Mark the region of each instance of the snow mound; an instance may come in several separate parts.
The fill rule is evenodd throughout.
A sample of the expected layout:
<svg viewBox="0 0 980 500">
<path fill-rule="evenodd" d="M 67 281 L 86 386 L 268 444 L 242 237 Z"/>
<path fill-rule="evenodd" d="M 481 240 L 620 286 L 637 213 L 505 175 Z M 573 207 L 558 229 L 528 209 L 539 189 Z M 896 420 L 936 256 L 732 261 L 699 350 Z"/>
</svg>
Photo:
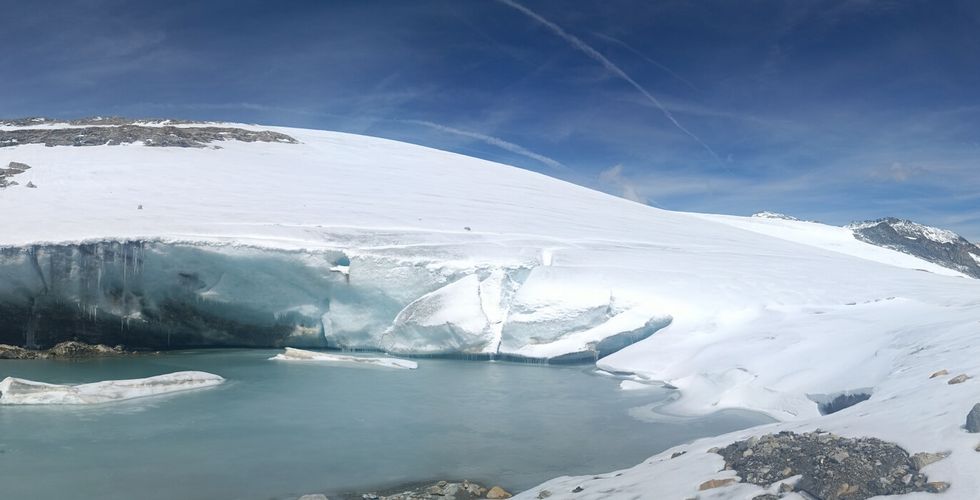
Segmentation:
<svg viewBox="0 0 980 500">
<path fill-rule="evenodd" d="M 161 395 L 216 386 L 221 384 L 226 380 L 218 375 L 197 371 L 184 371 L 139 379 L 105 381 L 75 385 L 67 385 L 51 384 L 12 377 L 8 377 L 0 382 L 0 404 L 13 405 L 77 405 L 96 404 L 121 401 L 137 398 Z"/>
<path fill-rule="evenodd" d="M 419 365 L 413 361 L 390 357 L 377 357 L 344 355 L 311 351 L 292 348 L 285 348 L 285 352 L 279 354 L 269 359 L 278 361 L 316 362 L 333 363 L 351 366 L 372 366 L 401 369 L 416 369 Z"/>
</svg>

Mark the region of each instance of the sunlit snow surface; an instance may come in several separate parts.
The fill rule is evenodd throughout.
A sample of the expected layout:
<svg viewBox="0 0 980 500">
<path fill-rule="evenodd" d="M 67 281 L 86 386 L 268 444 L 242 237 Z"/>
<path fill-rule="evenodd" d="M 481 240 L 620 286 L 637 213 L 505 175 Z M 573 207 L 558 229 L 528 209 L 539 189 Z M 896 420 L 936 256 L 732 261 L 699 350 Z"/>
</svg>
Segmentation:
<svg viewBox="0 0 980 500">
<path fill-rule="evenodd" d="M 0 404 L 13 405 L 81 405 L 105 403 L 211 387 L 222 384 L 225 379 L 213 374 L 196 371 L 184 371 L 138 379 L 124 380 L 112 380 L 75 385 L 65 384 L 52 384 L 11 377 L 7 377 L 0 382 Z"/>
<path fill-rule="evenodd" d="M 317 352 L 292 348 L 286 348 L 284 352 L 274 356 L 269 360 L 282 361 L 307 362 L 319 362 L 331 364 L 342 364 L 352 366 L 371 366 L 401 369 L 415 369 L 419 366 L 415 361 L 389 357 L 358 356 L 348 355 L 342 355 L 333 353 Z"/>
<path fill-rule="evenodd" d="M 447 349 L 554 356 L 594 347 L 594 338 L 566 334 L 611 329 L 636 331 L 650 322 L 670 322 L 650 337 L 598 361 L 602 368 L 670 383 L 683 395 L 662 411 L 678 414 L 704 414 L 724 408 L 751 408 L 786 421 L 781 427 L 743 432 L 740 436 L 782 429 L 823 429 L 896 441 L 913 451 L 953 450 L 952 456 L 925 469 L 931 479 L 953 483 L 944 498 L 972 499 L 980 488 L 978 440 L 961 429 L 967 412 L 980 398 L 978 377 L 956 386 L 928 376 L 939 369 L 980 376 L 980 282 L 909 256 L 858 242 L 846 230 L 808 222 L 699 215 L 665 211 L 623 200 L 516 168 L 393 141 L 329 132 L 274 128 L 298 139 L 301 145 L 222 143 L 220 149 L 145 148 L 138 146 L 67 148 L 28 146 L 0 149 L 0 163 L 17 160 L 34 166 L 22 176 L 38 189 L 14 188 L 0 192 L 0 213 L 17 215 L 5 219 L 0 245 L 143 238 L 223 249 L 253 247 L 311 255 L 321 251 L 340 251 L 351 260 L 345 273 L 333 272 L 363 293 L 356 302 L 333 302 L 322 323 L 338 332 L 379 332 L 354 340 L 379 343 L 387 351 L 440 353 Z M 698 483 L 719 475 L 720 457 L 698 451 L 671 461 L 661 456 L 610 482 L 602 494 L 627 496 L 654 488 L 663 499 L 695 497 Z M 832 415 L 822 416 L 808 394 L 832 394 L 871 387 L 871 399 Z M 387 324 L 361 308 L 371 289 L 393 308 Z M 747 499 L 759 493 L 756 487 L 744 486 L 711 494 Z M 730 442 L 738 436 L 727 436 L 696 445 L 696 450 Z M 236 289 L 217 287 L 211 301 Z M 554 488 L 554 497 L 571 496 L 570 489 Z M 598 498 L 600 489 L 589 487 L 582 494 Z"/>
</svg>

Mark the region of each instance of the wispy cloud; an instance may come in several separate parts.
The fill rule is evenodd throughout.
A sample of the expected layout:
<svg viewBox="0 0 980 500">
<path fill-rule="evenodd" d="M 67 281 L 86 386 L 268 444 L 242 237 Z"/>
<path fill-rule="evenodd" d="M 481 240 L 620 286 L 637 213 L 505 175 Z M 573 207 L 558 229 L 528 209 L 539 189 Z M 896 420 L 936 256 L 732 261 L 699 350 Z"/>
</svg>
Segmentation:
<svg viewBox="0 0 980 500">
<path fill-rule="evenodd" d="M 669 67 L 655 60 L 623 41 L 608 35 L 596 32 L 594 35 L 601 39 L 619 46 L 623 48 L 660 69 L 678 81 L 695 91 L 699 90 L 693 83 L 681 76 Z"/>
<path fill-rule="evenodd" d="M 499 138 L 484 134 L 455 128 L 428 121 L 420 120 L 409 120 L 391 120 L 398 122 L 419 125 L 443 132 L 474 139 L 524 157 L 530 158 L 555 169 L 564 169 L 565 165 L 550 157 L 531 151 L 524 147 Z"/>
<path fill-rule="evenodd" d="M 640 203 L 646 204 L 647 200 L 639 194 L 639 191 L 636 185 L 624 175 L 624 168 L 620 163 L 614 166 L 600 172 L 599 177 L 600 181 L 613 186 L 621 191 L 620 196 L 626 199 Z"/>
<path fill-rule="evenodd" d="M 612 74 L 630 85 L 643 95 L 662 112 L 667 119 L 679 130 L 693 139 L 716 159 L 720 163 L 724 162 L 715 151 L 699 137 L 680 123 L 673 115 L 658 99 L 615 64 L 582 40 L 567 32 L 559 26 L 524 6 L 511 0 L 496 0 L 499 2 L 515 9 L 541 24 L 566 41 L 573 47 L 599 63 Z"/>
<path fill-rule="evenodd" d="M 931 169 L 918 165 L 911 165 L 899 162 L 894 162 L 889 165 L 872 169 L 870 172 L 870 176 L 877 179 L 886 180 L 896 182 L 905 182 L 913 178 L 927 173 Z"/>
</svg>

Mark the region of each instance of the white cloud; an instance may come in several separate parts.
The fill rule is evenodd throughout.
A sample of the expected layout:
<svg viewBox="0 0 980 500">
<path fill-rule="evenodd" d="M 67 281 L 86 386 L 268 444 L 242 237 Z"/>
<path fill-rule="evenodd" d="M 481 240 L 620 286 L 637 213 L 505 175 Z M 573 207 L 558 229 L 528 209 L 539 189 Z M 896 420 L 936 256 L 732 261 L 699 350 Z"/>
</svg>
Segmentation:
<svg viewBox="0 0 980 500">
<path fill-rule="evenodd" d="M 647 200 L 639 194 L 638 186 L 628 179 L 623 173 L 624 169 L 620 163 L 603 171 L 599 175 L 600 181 L 611 185 L 621 190 L 621 197 L 635 202 L 647 204 Z"/>
</svg>

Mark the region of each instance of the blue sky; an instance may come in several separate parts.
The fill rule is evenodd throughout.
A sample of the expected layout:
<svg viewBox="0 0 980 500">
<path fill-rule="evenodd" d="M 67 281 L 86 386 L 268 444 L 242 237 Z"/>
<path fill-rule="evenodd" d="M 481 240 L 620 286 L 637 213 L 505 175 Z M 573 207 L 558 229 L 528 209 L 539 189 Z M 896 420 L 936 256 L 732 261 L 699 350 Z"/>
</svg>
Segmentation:
<svg viewBox="0 0 980 500">
<path fill-rule="evenodd" d="M 242 0 L 143 2 L 111 0 L 45 1 L 2 0 L 4 47 L 0 54 L 0 116 L 62 116 L 115 115 L 224 120 L 330 129 L 388 137 L 512 164 L 668 209 L 739 214 L 771 210 L 835 224 L 893 215 L 953 229 L 973 240 L 980 239 L 980 3 L 972 1 L 893 1 L 881 0 L 791 1 L 538 1 L 524 0 L 260 1 Z"/>
</svg>

